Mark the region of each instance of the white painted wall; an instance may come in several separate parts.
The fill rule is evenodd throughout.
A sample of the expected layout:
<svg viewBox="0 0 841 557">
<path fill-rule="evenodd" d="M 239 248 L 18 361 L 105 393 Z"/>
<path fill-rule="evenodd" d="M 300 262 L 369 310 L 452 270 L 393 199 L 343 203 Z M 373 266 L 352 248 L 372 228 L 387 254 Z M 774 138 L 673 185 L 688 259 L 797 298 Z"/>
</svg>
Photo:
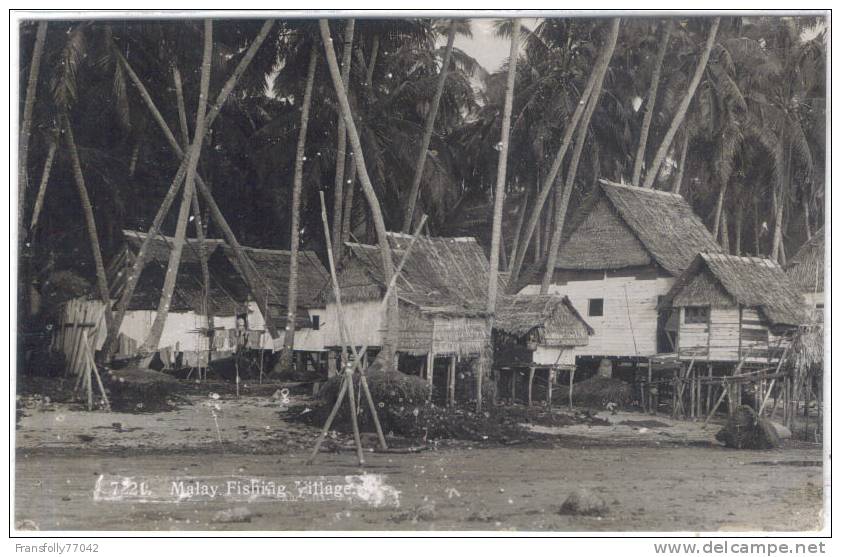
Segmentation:
<svg viewBox="0 0 841 557">
<path fill-rule="evenodd" d="M 560 366 L 575 365 L 575 354 L 573 347 L 558 347 L 538 345 L 533 354 L 533 360 L 535 364 L 550 366 L 556 365 Z"/>
<path fill-rule="evenodd" d="M 348 303 L 342 303 L 345 317 L 347 321 L 346 325 L 350 335 L 350 341 L 356 346 L 381 346 L 382 342 L 383 312 L 380 311 L 380 300 Z M 324 310 L 320 310 L 323 346 L 342 346 L 338 323 L 338 311 L 335 303 L 328 303 Z"/>
<path fill-rule="evenodd" d="M 601 280 L 572 281 L 562 285 L 554 284 L 550 286 L 549 294 L 566 295 L 585 320 L 596 331 L 589 338 L 588 345 L 573 348 L 574 354 L 580 356 L 649 356 L 656 353 L 657 301 L 659 295 L 665 295 L 674 283 L 674 277 L 659 277 L 655 279 L 640 280 L 633 277 L 609 277 L 605 274 Z M 592 298 L 604 298 L 604 315 L 600 317 L 588 316 L 588 301 Z M 523 294 L 539 294 L 540 285 L 528 285 L 519 292 Z"/>
</svg>

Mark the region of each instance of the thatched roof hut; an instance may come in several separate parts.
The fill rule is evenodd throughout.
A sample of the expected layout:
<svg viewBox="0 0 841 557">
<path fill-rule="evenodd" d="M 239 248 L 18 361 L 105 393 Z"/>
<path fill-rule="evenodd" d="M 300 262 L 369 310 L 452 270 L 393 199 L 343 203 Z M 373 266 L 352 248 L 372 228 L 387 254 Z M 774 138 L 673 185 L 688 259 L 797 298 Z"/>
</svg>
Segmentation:
<svg viewBox="0 0 841 557">
<path fill-rule="evenodd" d="M 425 312 L 469 316 L 482 316 L 486 313 L 488 261 L 475 238 L 419 237 L 412 249 L 396 284 L 398 299 Z M 349 253 L 342 266 L 340 280 L 343 302 L 379 301 L 385 293 L 386 285 L 378 246 L 353 243 L 347 243 Z M 402 257 L 412 237 L 406 234 L 388 233 L 392 256 L 396 264 Z M 326 291 L 327 299 L 332 299 L 332 291 Z"/>
<path fill-rule="evenodd" d="M 691 306 L 732 307 L 741 306 L 757 309 L 771 326 L 796 327 L 808 322 L 802 297 L 798 289 L 778 264 L 768 259 L 753 257 L 743 257 L 718 253 L 700 253 L 692 264 L 675 283 L 670 291 L 661 301 L 661 306 L 684 307 Z"/>
<path fill-rule="evenodd" d="M 500 300 L 500 306 L 496 313 L 494 324 L 494 328 L 516 338 L 528 337 L 536 333 L 543 344 L 554 346 L 582 346 L 587 344 L 588 338 L 594 331 L 581 316 L 566 296 L 540 295 L 522 295 L 518 296 L 506 296 Z"/>
<path fill-rule="evenodd" d="M 209 267 L 210 281 L 208 297 L 204 300 L 204 283 L 201 269 L 199 245 L 196 239 L 187 239 L 180 265 L 170 310 L 174 312 L 192 311 L 204 315 L 210 308 L 215 316 L 231 316 L 244 312 L 249 300 L 254 300 L 257 295 L 267 297 L 271 315 L 279 331 L 284 328 L 287 311 L 287 293 L 291 255 L 289 251 L 243 247 L 262 283 L 259 293 L 252 293 L 243 279 L 233 250 L 222 240 L 206 239 L 204 245 Z M 129 305 L 129 310 L 156 310 L 174 238 L 159 235 L 150 242 L 148 261 Z M 314 308 L 320 305 L 319 295 L 324 285 L 329 282 L 329 276 L 314 252 L 302 250 L 299 254 L 299 286 L 298 307 L 305 309 Z M 125 246 L 109 264 L 107 271 L 112 299 L 117 299 L 124 289 L 127 275 L 145 237 L 145 233 L 125 230 Z M 297 327 L 307 327 L 311 324 L 305 312 L 298 312 Z"/>
<path fill-rule="evenodd" d="M 817 232 L 798 251 L 794 257 L 790 259 L 786 267 L 785 272 L 794 283 L 805 294 L 822 294 L 824 290 L 824 270 L 825 246 L 824 229 L 822 228 Z"/>
<path fill-rule="evenodd" d="M 684 198 L 679 194 L 619 184 L 601 179 L 592 194 L 567 224 L 557 258 L 556 271 L 607 271 L 655 264 L 671 276 L 677 276 L 685 270 L 700 251 L 719 252 L 720 247 Z M 545 260 L 524 273 L 520 287 L 539 282 L 546 265 Z"/>
</svg>

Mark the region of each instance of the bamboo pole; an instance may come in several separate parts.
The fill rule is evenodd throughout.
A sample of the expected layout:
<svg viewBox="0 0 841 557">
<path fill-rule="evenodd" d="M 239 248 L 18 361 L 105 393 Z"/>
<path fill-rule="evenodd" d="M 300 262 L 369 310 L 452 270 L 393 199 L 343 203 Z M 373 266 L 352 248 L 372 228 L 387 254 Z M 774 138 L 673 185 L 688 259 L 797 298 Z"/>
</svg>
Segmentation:
<svg viewBox="0 0 841 557">
<path fill-rule="evenodd" d="M 533 385 L 535 369 L 532 365 L 529 369 L 528 381 L 527 402 L 527 406 L 532 406 L 533 396 L 532 397 L 533 391 Z"/>
<path fill-rule="evenodd" d="M 319 451 L 322 444 L 327 435 L 348 390 L 348 376 L 347 369 L 342 369 L 342 377 L 341 386 L 336 400 L 317 440 L 306 463 L 311 465 Z"/>
<path fill-rule="evenodd" d="M 448 402 L 449 406 L 455 406 L 455 392 L 456 370 L 456 355 L 452 355 L 450 359 L 448 373 Z"/>
<path fill-rule="evenodd" d="M 550 368 L 547 371 L 547 405 L 551 410 L 552 400 L 552 393 L 555 373 L 554 369 Z"/>
<path fill-rule="evenodd" d="M 575 369 L 574 366 L 570 373 L 569 384 L 569 409 L 572 410 L 573 408 L 573 387 L 574 381 Z"/>
<path fill-rule="evenodd" d="M 719 398 L 715 404 L 712 410 L 706 418 L 701 428 L 706 428 L 710 420 L 717 410 L 723 400 L 727 395 L 729 399 L 729 386 L 725 377 L 722 382 L 722 392 Z"/>
</svg>

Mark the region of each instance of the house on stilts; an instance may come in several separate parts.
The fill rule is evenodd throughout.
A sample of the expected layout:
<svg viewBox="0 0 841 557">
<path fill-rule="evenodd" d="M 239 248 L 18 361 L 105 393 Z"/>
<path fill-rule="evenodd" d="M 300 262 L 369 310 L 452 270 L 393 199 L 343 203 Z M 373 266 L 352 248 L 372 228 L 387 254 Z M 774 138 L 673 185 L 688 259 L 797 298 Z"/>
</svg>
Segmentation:
<svg viewBox="0 0 841 557">
<path fill-rule="evenodd" d="M 718 252 L 720 247 L 684 198 L 678 194 L 618 184 L 601 179 L 591 195 L 578 210 L 565 229 L 548 293 L 567 297 L 594 331 L 587 344 L 573 349 L 576 365 L 581 368 L 628 379 L 635 377 L 638 365 L 659 352 L 672 352 L 674 348 L 665 327 L 667 316 L 658 309 L 659 298 L 667 293 L 700 251 Z M 546 265 L 545 261 L 526 270 L 518 284 L 519 294 L 538 294 Z"/>
<path fill-rule="evenodd" d="M 290 256 L 289 251 L 243 248 L 261 285 L 256 293 L 246 285 L 232 249 L 221 240 L 207 239 L 203 243 L 210 279 L 205 293 L 199 242 L 194 239 L 186 239 L 171 304 L 158 348 L 158 354 L 164 367 L 206 368 L 210 360 L 229 356 L 239 349 L 277 351 L 282 347 L 288 309 L 286 301 Z M 132 359 L 149 334 L 155 318 L 174 238 L 160 235 L 150 241 L 147 263 L 138 282 L 119 332 L 116 358 Z M 101 350 L 106 336 L 104 305 L 94 291 L 64 303 L 53 339 L 53 348 L 72 358 L 82 337 L 77 331 L 83 328 L 92 350 Z M 322 353 L 323 347 L 318 319 L 309 312 L 318 312 L 319 294 L 323 285 L 329 282 L 329 275 L 313 252 L 301 251 L 299 255 L 299 309 L 296 321 L 296 350 L 305 353 Z M 106 272 L 113 305 L 120 298 L 140 247 L 146 237 L 145 233 L 125 230 L 124 245 L 109 263 Z M 266 303 L 271 321 L 279 335 L 273 338 L 257 303 L 258 296 Z"/>
<path fill-rule="evenodd" d="M 474 238 L 419 237 L 411 249 L 396 284 L 400 321 L 399 336 L 396 348 L 400 371 L 419 374 L 428 381 L 431 392 L 452 404 L 458 398 L 473 398 L 473 381 L 467 379 L 479 371 L 480 359 L 490 340 L 486 310 L 488 262 L 482 249 Z M 347 242 L 338 273 L 344 316 L 350 337 L 347 341 L 359 349 L 367 345 L 369 351 L 361 357 L 371 358 L 381 349 L 386 331 L 386 310 L 380 307 L 386 288 L 379 246 Z M 323 322 L 324 344 L 336 353 L 340 351 L 343 343 L 338 324 L 338 308 L 332 290 L 325 289 L 324 298 L 326 306 Z M 400 261 L 413 236 L 390 232 L 388 237 L 394 262 Z"/>
<path fill-rule="evenodd" d="M 514 402 L 519 391 L 523 400 L 530 405 L 533 400 L 533 387 L 536 374 L 545 392 L 546 401 L 552 401 L 552 389 L 558 378 L 558 372 L 565 371 L 571 374 L 575 366 L 574 349 L 588 345 L 589 337 L 595 332 L 574 307 L 568 297 L 551 295 L 519 295 L 502 297 L 496 312 L 493 331 L 494 365 L 498 375 L 498 393 Z"/>
</svg>

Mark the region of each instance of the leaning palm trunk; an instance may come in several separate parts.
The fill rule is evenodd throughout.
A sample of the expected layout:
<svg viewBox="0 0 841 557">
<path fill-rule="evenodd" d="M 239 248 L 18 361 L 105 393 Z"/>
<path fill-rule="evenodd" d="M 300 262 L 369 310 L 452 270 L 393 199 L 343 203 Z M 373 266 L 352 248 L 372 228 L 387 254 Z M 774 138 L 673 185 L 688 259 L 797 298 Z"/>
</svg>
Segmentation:
<svg viewBox="0 0 841 557">
<path fill-rule="evenodd" d="M 74 178 L 80 198 L 95 266 L 97 285 L 100 297 L 103 302 L 106 326 L 110 326 L 112 319 L 109 288 L 108 284 L 92 206 L 89 198 L 71 125 L 68 117 L 65 113 L 62 117 L 63 129 L 71 161 Z"/>
<path fill-rule="evenodd" d="M 37 95 L 38 78 L 47 30 L 47 21 L 41 21 L 38 25 L 28 79 L 19 139 L 18 170 L 18 238 L 19 246 L 23 245 L 25 234 L 24 215 L 26 204 L 26 191 L 28 187 L 28 155 L 34 107 Z"/>
<path fill-rule="evenodd" d="M 620 18 L 614 18 L 612 22 L 609 34 L 602 52 L 594 70 L 597 76 L 593 91 L 589 98 L 585 112 L 580 124 L 572 157 L 570 162 L 564 187 L 556 193 L 554 217 L 554 226 L 547 256 L 546 267 L 541 285 L 540 294 L 547 294 L 554 274 L 555 266 L 564 228 L 567 209 L 576 178 L 578 166 L 587 136 L 590 121 L 598 103 L 605 76 L 616 45 L 619 32 Z"/>
<path fill-rule="evenodd" d="M 714 45 L 721 17 L 716 17 L 712 23 L 706 43 L 685 96 L 684 96 L 660 145 L 645 178 L 643 187 L 648 188 L 652 187 L 669 150 L 675 135 L 685 117 L 690 103 L 701 80 Z"/>
<path fill-rule="evenodd" d="M 47 185 L 51 171 L 57 146 L 56 141 L 51 141 L 46 159 L 44 165 L 38 191 L 33 209 L 32 219 L 30 225 L 30 234 L 34 231 L 37 225 L 44 200 Z"/>
<path fill-rule="evenodd" d="M 166 136 L 167 141 L 182 161 L 139 249 L 127 278 L 123 293 L 117 304 L 115 317 L 109 330 L 102 350 L 106 360 L 111 356 L 116 348 L 116 340 L 129 303 L 132 298 L 138 282 L 147 261 L 152 240 L 156 237 L 185 177 L 188 160 L 142 83 L 124 58 L 120 56 L 120 60 L 133 82 L 137 87 L 143 100 Z M 267 20 L 218 95 L 206 119 L 205 129 L 209 129 L 232 91 L 262 45 L 274 24 L 274 20 Z M 242 269 L 250 288 L 254 288 L 255 282 L 247 264 L 248 261 L 232 234 L 226 239 L 233 250 Z M 262 297 L 258 297 L 257 303 L 262 311 L 267 311 Z M 219 225 L 223 232 L 231 230 L 220 220 Z M 271 334 L 275 333 L 272 322 L 266 322 Z M 216 215 L 213 211 L 214 207 L 209 204 L 213 216 L 218 220 L 222 213 Z M 198 177 L 199 188 L 203 193 L 202 180 Z"/>
<path fill-rule="evenodd" d="M 516 284 L 524 262 L 524 258 L 536 230 L 540 236 L 539 226 L 546 202 L 553 188 L 578 123 L 582 116 L 594 86 L 596 75 L 595 69 L 590 75 L 575 111 L 565 129 L 561 144 L 539 191 L 521 239 L 522 249 L 519 249 L 511 267 L 511 273 L 509 283 L 513 289 Z M 535 259 L 539 259 L 541 255 L 540 246 L 535 246 Z M 562 187 L 559 183 L 557 187 Z"/>
<path fill-rule="evenodd" d="M 682 183 L 685 170 L 686 160 L 689 142 L 689 130 L 685 128 L 684 132 L 681 150 L 676 177 L 672 190 L 673 193 L 680 193 Z"/>
<path fill-rule="evenodd" d="M 348 188 L 346 190 L 342 217 L 341 238 L 342 245 L 350 239 L 352 222 L 352 215 L 356 184 L 357 168 L 352 158 L 349 162 L 349 169 L 347 173 L 349 177 L 347 181 Z"/>
<path fill-rule="evenodd" d="M 341 115 L 338 115 L 337 130 L 337 146 L 335 170 L 332 230 L 332 239 L 334 260 L 339 262 L 342 245 L 344 190 L 344 182 L 346 158 L 347 135 L 345 123 Z M 345 25 L 345 30 L 342 61 L 342 79 L 344 90 L 348 92 L 355 23 L 355 19 L 348 19 Z"/>
<path fill-rule="evenodd" d="M 489 318 L 489 325 L 488 338 L 492 336 L 498 286 L 498 271 L 500 255 L 502 220 L 507 172 L 507 164 L 511 118 L 518 54 L 518 46 L 520 26 L 520 20 L 516 17 L 512 23 L 509 63 L 506 86 L 498 163 L 494 200 L 494 213 L 493 217 L 488 290 L 487 310 Z M 476 409 L 479 413 L 482 408 L 482 383 L 487 359 L 483 357 L 479 372 L 476 376 Z"/>
<path fill-rule="evenodd" d="M 206 110 L 210 77 L 212 46 L 212 20 L 207 19 L 204 25 L 204 44 L 200 82 L 200 91 L 195 126 L 194 138 L 188 154 L 188 164 L 185 180 L 184 192 L 176 226 L 176 230 L 169 258 L 167 269 L 155 319 L 141 349 L 141 353 L 153 353 L 157 350 L 168 314 L 176 282 L 186 237 L 186 229 L 195 187 L 196 170 L 201 151 L 205 132 Z"/>
<path fill-rule="evenodd" d="M 718 238 L 721 226 L 724 203 L 728 187 L 728 183 L 725 182 L 721 185 L 717 199 L 716 207 L 714 217 L 712 233 L 714 238 Z"/>
<path fill-rule="evenodd" d="M 640 133 L 640 137 L 635 159 L 632 181 L 633 185 L 638 186 L 641 176 L 649 132 L 655 109 L 657 95 L 663 62 L 665 57 L 670 37 L 671 29 L 671 21 L 666 21 L 663 25 L 663 33 L 654 64 L 651 83 L 646 104 L 646 111 L 643 120 Z"/>
<path fill-rule="evenodd" d="M 298 280 L 298 258 L 300 235 L 300 209 L 306 139 L 314 80 L 317 61 L 317 49 L 314 42 L 310 50 L 310 55 L 301 115 L 300 126 L 296 150 L 293 181 L 291 212 L 290 251 L 290 260 L 287 302 L 288 309 L 284 340 L 284 349 L 280 364 L 282 370 L 289 369 L 292 363 L 295 335 L 295 326 L 297 314 Z"/>
<path fill-rule="evenodd" d="M 435 92 L 429 111 L 426 116 L 424 131 L 415 167 L 415 171 L 405 209 L 402 231 L 406 234 L 410 232 L 414 216 L 415 208 L 426 161 L 428 157 L 428 152 L 441 99 L 446 82 L 456 31 L 456 24 L 453 20 L 449 26 L 447 42 L 441 69 L 439 74 Z"/>
<path fill-rule="evenodd" d="M 205 239 L 205 234 L 198 197 L 198 193 L 194 191 L 190 201 L 194 218 L 194 224 L 198 246 L 198 250 L 203 282 L 203 302 L 202 307 L 207 319 L 208 339 L 214 328 L 213 304 L 209 301 L 210 285 L 210 277 Z M 173 65 L 173 78 L 176 94 L 176 100 L 179 117 L 182 144 L 184 149 L 189 149 L 189 132 L 186 113 L 181 76 L 177 66 Z"/>
<path fill-rule="evenodd" d="M 360 140 L 347 96 L 342 85 L 341 77 L 330 34 L 328 19 L 319 19 L 320 32 L 325 49 L 326 58 L 341 112 L 347 128 L 360 183 L 369 205 L 377 234 L 383 266 L 385 283 L 389 282 L 394 272 L 394 267 L 387 234 L 381 208 L 367 170 Z M 399 327 L 397 297 L 393 294 L 388 302 L 387 321 L 387 329 L 382 348 L 378 358 L 384 369 L 391 369 L 394 364 Z"/>
</svg>

